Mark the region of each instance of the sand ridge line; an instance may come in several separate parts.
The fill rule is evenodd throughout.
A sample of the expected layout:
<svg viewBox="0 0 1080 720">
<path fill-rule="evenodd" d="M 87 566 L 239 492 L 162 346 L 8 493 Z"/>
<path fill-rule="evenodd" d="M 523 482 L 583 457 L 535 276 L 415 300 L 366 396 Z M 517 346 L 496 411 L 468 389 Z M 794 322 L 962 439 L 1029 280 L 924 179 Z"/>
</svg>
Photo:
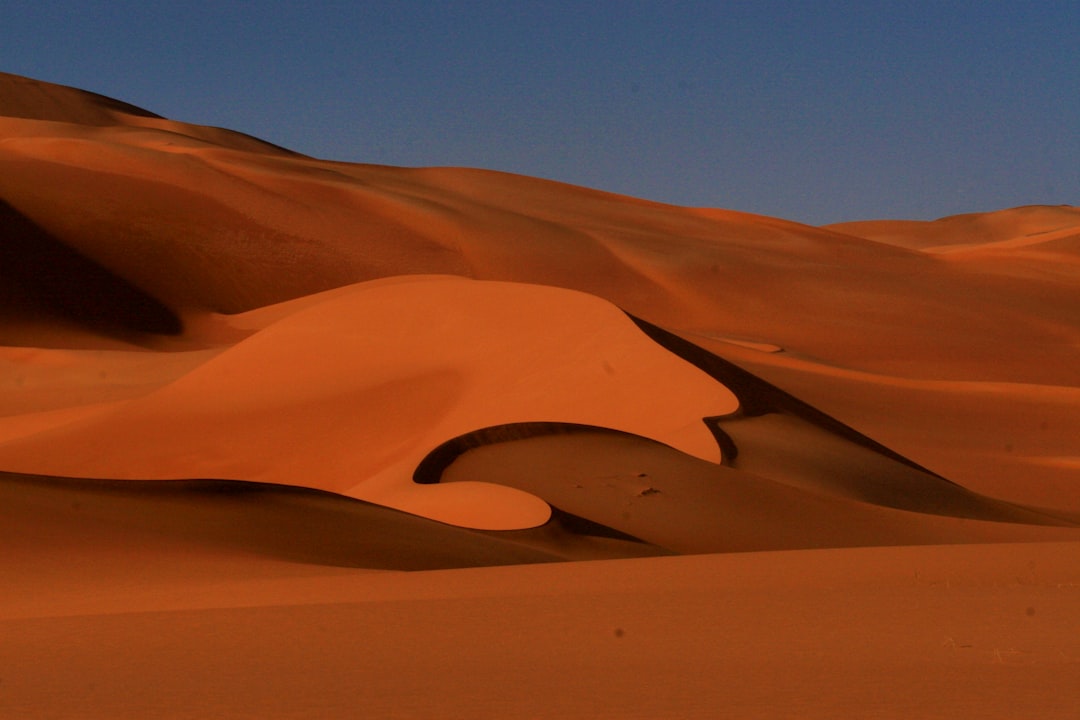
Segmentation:
<svg viewBox="0 0 1080 720">
<path fill-rule="evenodd" d="M 642 594 L 676 596 L 682 592 L 780 597 L 789 592 L 838 592 L 841 588 L 870 590 L 886 595 L 889 587 L 953 593 L 1016 587 L 1064 590 L 1080 586 L 1075 558 L 1080 557 L 1080 541 L 1066 541 L 782 550 L 741 553 L 702 554 L 672 557 L 583 560 L 576 562 L 398 572 L 375 572 L 270 564 L 261 569 L 268 577 L 199 581 L 188 585 L 188 590 L 165 583 L 134 592 L 100 596 L 100 603 L 79 609 L 81 599 L 70 593 L 45 613 L 0 607 L 0 622 L 36 618 L 111 615 L 151 615 L 203 610 L 306 606 L 341 606 L 383 603 L 519 597 L 579 597 L 602 593 L 632 596 Z"/>
<path fill-rule="evenodd" d="M 718 447 L 700 417 L 734 409 L 737 403 L 729 391 L 696 368 L 654 345 L 615 306 L 581 292 L 515 283 L 424 277 L 357 285 L 277 321 L 154 392 L 133 400 L 98 424 L 49 435 L 48 443 L 64 452 L 41 453 L 33 438 L 0 447 L 0 462 L 7 469 L 46 474 L 141 478 L 218 477 L 321 487 L 439 519 L 493 530 L 541 524 L 548 519 L 546 504 L 509 489 L 472 486 L 417 488 L 410 476 L 430 447 L 477 427 L 545 418 L 625 429 L 656 438 L 713 461 L 721 459 Z M 98 448 L 114 437 L 128 437 L 127 452 L 103 459 Z M 500 499 L 489 511 L 481 500 L 485 491 Z"/>
</svg>

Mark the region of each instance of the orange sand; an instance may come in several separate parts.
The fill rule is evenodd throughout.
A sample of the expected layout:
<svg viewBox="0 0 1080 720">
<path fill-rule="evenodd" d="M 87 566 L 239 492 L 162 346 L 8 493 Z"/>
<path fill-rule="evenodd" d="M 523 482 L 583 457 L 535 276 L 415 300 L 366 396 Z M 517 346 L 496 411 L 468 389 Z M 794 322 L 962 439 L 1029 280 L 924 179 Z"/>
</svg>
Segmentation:
<svg viewBox="0 0 1080 720">
<path fill-rule="evenodd" d="M 821 228 L 725 210 L 679 208 L 526 177 L 458 168 L 408 169 L 318 161 L 231 131 L 183 124 L 95 94 L 0 73 L 0 584 L 0 717 L 884 717 L 1077 718 L 1080 708 L 1080 209 L 1028 207 L 925 221 L 859 221 Z"/>
</svg>

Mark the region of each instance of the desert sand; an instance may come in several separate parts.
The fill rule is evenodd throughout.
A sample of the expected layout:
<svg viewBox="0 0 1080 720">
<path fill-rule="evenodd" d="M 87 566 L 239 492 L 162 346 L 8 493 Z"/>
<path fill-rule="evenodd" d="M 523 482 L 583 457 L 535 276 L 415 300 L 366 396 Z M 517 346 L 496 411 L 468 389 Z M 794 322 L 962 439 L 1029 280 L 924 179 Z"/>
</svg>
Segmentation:
<svg viewBox="0 0 1080 720">
<path fill-rule="evenodd" d="M 549 717 L 554 718 L 1078 717 L 1080 706 L 1080 208 L 1030 206 L 923 221 L 877 220 L 816 227 L 728 210 L 678 207 L 522 176 L 465 168 L 400 168 L 317 160 L 230 130 L 189 125 L 85 91 L 0 73 L 0 645 L 0 717 L 103 718 Z"/>
</svg>

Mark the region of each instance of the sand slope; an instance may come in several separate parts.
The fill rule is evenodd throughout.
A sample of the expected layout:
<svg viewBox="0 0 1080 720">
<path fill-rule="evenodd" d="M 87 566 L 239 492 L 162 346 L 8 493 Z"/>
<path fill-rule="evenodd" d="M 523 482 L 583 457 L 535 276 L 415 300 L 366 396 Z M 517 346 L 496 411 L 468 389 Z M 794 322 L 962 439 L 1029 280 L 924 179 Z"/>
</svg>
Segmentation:
<svg viewBox="0 0 1080 720">
<path fill-rule="evenodd" d="M 973 213 L 946 217 L 933 221 L 916 221 L 894 220 L 846 222 L 828 225 L 828 229 L 901 247 L 941 253 L 971 247 L 1040 242 L 1047 237 L 1063 232 L 1080 232 L 1080 209 L 1070 206 L 1026 206 L 986 213 Z"/>
<path fill-rule="evenodd" d="M 1071 207 L 1026 207 L 919 222 L 874 220 L 819 228 L 727 210 L 681 208 L 505 173 L 456 168 L 409 169 L 314 160 L 233 131 L 184 124 L 97 94 L 0 73 L 0 585 L 0 683 L 0 716 L 25 717 L 894 717 L 1075 718 L 1080 711 L 1080 591 L 1080 211 Z"/>
<path fill-rule="evenodd" d="M 1061 332 L 1076 333 L 1075 311 L 1060 318 L 1066 327 L 1048 327 L 1039 317 L 1059 318 L 1063 304 L 1035 293 L 1018 309 L 999 290 L 934 255 L 794 223 L 728 211 L 677 208 L 520 176 L 466 169 L 407 169 L 337 163 L 233 148 L 196 137 L 179 125 L 169 132 L 126 122 L 105 127 L 15 118 L 4 120 L 0 198 L 37 232 L 71 248 L 177 313 L 192 307 L 233 313 L 355 282 L 405 273 L 445 273 L 566 287 L 600 295 L 633 314 L 665 327 L 770 344 L 842 365 L 915 377 L 926 372 L 928 357 L 940 376 L 1034 382 L 1077 382 L 1071 347 L 1061 347 Z M 791 307 L 799 307 L 799 322 L 789 321 Z"/>
<path fill-rule="evenodd" d="M 376 717 L 711 718 L 728 714 L 746 718 L 805 717 L 948 718 L 970 713 L 985 718 L 1035 717 L 1064 720 L 1076 717 L 1080 656 L 1076 620 L 1080 597 L 1075 543 L 860 549 L 714 555 L 413 573 L 300 572 L 289 568 L 215 582 L 187 581 L 171 593 L 134 593 L 106 609 L 84 610 L 77 594 L 37 612 L 12 615 L 0 600 L 0 660 L 5 668 L 0 710 L 5 715 L 95 718 L 201 716 L 303 718 L 348 715 Z"/>
<path fill-rule="evenodd" d="M 412 482 L 412 472 L 426 452 L 455 435 L 489 425 L 537 420 L 579 423 L 612 428 L 654 438 L 707 460 L 720 461 L 720 450 L 701 418 L 733 412 L 738 403 L 724 386 L 650 342 L 619 309 L 592 297 L 559 289 L 445 278 L 415 278 L 365 284 L 282 319 L 147 396 L 72 419 L 56 415 L 57 424 L 0 444 L 0 466 L 19 472 L 115 478 L 223 478 L 281 483 L 331 490 L 465 526 L 510 529 L 542 524 L 549 516 L 544 502 L 498 486 L 419 487 Z M 110 447 L 117 437 L 125 440 L 122 452 Z"/>
</svg>

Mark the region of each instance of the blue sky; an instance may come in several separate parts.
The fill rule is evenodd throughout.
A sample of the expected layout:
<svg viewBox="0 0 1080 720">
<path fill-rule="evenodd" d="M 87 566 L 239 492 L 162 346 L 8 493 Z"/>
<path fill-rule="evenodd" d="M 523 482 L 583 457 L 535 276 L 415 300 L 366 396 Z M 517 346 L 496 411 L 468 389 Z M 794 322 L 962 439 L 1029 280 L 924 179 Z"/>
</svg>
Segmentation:
<svg viewBox="0 0 1080 720">
<path fill-rule="evenodd" d="M 0 9 L 0 69 L 107 94 L 175 119 L 233 128 L 320 158 L 409 166 L 444 165 L 483 167 L 549 178 L 681 205 L 724 207 L 815 224 L 872 217 L 921 219 L 1028 204 L 1080 204 L 1080 2 L 1063 2 L 878 2 L 634 2 L 190 2 L 186 3 L 6 1 Z"/>
</svg>

